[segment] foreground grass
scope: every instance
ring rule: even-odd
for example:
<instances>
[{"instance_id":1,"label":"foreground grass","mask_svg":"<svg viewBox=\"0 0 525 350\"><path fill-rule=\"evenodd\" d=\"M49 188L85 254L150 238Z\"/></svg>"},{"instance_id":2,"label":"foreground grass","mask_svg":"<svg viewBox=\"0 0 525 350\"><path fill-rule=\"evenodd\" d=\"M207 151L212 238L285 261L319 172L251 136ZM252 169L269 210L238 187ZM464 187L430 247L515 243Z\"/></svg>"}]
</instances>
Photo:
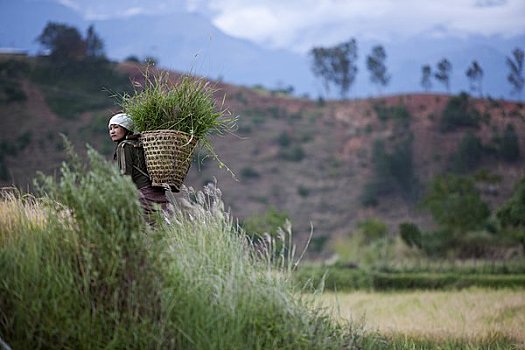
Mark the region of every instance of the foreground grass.
<instances>
[{"instance_id":1,"label":"foreground grass","mask_svg":"<svg viewBox=\"0 0 525 350\"><path fill-rule=\"evenodd\" d=\"M324 295L323 304L314 296L303 296L291 279L291 267L295 263L289 249L276 251L269 242L252 244L233 222L223 207L219 189L209 185L201 192L187 190L180 199L170 226L148 227L143 220L133 184L91 150L88 167L74 158L62 168L61 179L43 178L39 181L41 198L21 197L14 194L4 196L0 202L1 223L0 232L0 348L4 342L13 349L321 349L502 349L511 344L507 338L489 335L471 346L468 339L444 340L429 333L404 336L386 328L382 337L370 327L366 333L361 322L334 319L329 295ZM385 318L394 317L397 309L387 316L381 313L392 301L382 304L373 300L360 302L381 306L365 314L377 313ZM521 298L507 308L524 307ZM494 322L503 322L505 317L500 315Z\"/></svg>"},{"instance_id":2,"label":"foreground grass","mask_svg":"<svg viewBox=\"0 0 525 350\"><path fill-rule=\"evenodd\" d=\"M365 335L351 324L335 322L326 310L317 306L313 300L306 301L299 297L290 276L291 257L271 249L269 244L253 245L235 225L223 208L219 189L209 186L202 192L187 191L181 198L171 225L147 226L142 217L135 188L130 179L124 178L91 149L89 163L85 164L73 156L71 162L62 166L60 179L42 178L37 182L41 197L35 202L12 196L0 201L0 211L7 217L0 229L0 340L15 349L335 349L374 348L375 337Z\"/></svg>"},{"instance_id":3,"label":"foreground grass","mask_svg":"<svg viewBox=\"0 0 525 350\"><path fill-rule=\"evenodd\" d=\"M525 293L521 290L466 289L459 291L427 291L380 293L376 292L326 293L322 295L323 303L336 308L339 316L346 321L350 319L364 320L369 330L376 330L390 339L390 346L394 348L419 348L430 349L442 347L447 349L462 348L482 348L486 349L525 348Z\"/></svg>"}]
</instances>

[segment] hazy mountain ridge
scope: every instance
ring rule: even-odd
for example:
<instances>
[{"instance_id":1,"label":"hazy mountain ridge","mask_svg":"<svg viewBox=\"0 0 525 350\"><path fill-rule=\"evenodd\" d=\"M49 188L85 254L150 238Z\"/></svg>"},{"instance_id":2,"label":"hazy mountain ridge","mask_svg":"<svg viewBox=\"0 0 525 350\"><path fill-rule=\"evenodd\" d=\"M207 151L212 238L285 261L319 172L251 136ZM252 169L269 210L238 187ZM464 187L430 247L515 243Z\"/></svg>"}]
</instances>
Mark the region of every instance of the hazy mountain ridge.
<instances>
[{"instance_id":1,"label":"hazy mountain ridge","mask_svg":"<svg viewBox=\"0 0 525 350\"><path fill-rule=\"evenodd\" d=\"M169 15L151 16L144 15L108 20L86 21L71 9L50 1L35 1L27 0L15 1L1 0L0 5L0 46L13 46L35 52L38 46L34 39L41 33L47 21L59 21L77 27L83 32L90 23L105 42L109 58L120 60L130 55L158 57L161 66L178 71L187 71L239 85L251 86L260 84L270 88L293 86L298 96L306 93L313 97L324 94L321 83L311 74L309 56L281 50L272 50L260 47L247 41L228 36L217 28L204 17L181 10ZM452 64L451 93L469 90L465 71L473 60L477 59L484 71L484 93L495 98L516 98L510 95L511 88L506 80L507 70L505 59L515 47L524 47L525 36L509 38L489 37L472 37L463 39L437 38L424 34L409 40L397 42L366 42L357 38L359 53L358 76L350 91L350 97L377 97L377 88L370 83L365 63L372 46L378 44L383 45L387 53L387 65L393 79L383 92L391 94L422 92L420 82L422 65L429 64L434 68L440 59L446 57ZM435 81L431 92L445 92L444 86Z\"/></svg>"}]
</instances>

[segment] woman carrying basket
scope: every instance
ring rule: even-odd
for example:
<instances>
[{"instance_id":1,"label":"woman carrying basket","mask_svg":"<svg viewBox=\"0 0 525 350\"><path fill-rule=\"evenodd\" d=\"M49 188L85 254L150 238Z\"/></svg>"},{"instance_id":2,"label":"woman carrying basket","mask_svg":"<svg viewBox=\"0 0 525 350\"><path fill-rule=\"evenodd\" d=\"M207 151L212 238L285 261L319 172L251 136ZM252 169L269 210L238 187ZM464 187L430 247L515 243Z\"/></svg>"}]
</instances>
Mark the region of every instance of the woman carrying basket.
<instances>
[{"instance_id":1,"label":"woman carrying basket","mask_svg":"<svg viewBox=\"0 0 525 350\"><path fill-rule=\"evenodd\" d=\"M165 187L153 186L147 170L143 147L142 147L139 139L139 135L133 133L133 120L126 114L120 113L111 117L108 124L110 139L117 144L114 156L122 175L129 175L139 191L140 195L139 200L144 211L148 223L152 224L154 220L154 212L157 205L161 207L166 221L169 222L168 217L172 214L171 205L166 195Z\"/></svg>"}]
</instances>

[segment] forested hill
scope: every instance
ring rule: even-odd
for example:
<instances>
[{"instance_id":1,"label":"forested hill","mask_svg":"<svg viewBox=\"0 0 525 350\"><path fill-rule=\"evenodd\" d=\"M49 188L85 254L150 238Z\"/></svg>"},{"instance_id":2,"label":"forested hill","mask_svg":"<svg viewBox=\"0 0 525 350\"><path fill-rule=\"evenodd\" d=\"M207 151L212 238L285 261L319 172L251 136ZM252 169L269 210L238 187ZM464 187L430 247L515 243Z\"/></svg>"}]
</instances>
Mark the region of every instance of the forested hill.
<instances>
[{"instance_id":1,"label":"forested hill","mask_svg":"<svg viewBox=\"0 0 525 350\"><path fill-rule=\"evenodd\" d=\"M212 82L219 89L217 100L225 99L226 107L239 118L237 134L213 139L217 153L236 175L236 179L210 159L194 162L186 184L198 188L216 178L226 204L237 219L289 216L297 237L306 237L313 226L315 241L321 245L329 235L348 234L358 222L374 216L387 223L394 233L399 223L409 221L424 227L435 225L428 211L419 209L421 200L437 177L446 174L472 179L483 199L493 211L509 198L515 185L525 175L525 107L521 104L499 100L474 98L464 94L457 96L426 94L378 97L360 100L330 101L295 98L283 92L235 86ZM133 90L129 79L140 79L141 67L134 63L114 63L96 59L57 66L47 58L6 56L0 56L0 181L3 186L15 185L28 190L37 170L53 174L65 156L60 132L64 134L82 151L88 143L110 159L114 148L107 135L107 121L110 114L119 110L115 96ZM194 158L201 159L207 155L201 150Z\"/></svg>"}]
</instances>

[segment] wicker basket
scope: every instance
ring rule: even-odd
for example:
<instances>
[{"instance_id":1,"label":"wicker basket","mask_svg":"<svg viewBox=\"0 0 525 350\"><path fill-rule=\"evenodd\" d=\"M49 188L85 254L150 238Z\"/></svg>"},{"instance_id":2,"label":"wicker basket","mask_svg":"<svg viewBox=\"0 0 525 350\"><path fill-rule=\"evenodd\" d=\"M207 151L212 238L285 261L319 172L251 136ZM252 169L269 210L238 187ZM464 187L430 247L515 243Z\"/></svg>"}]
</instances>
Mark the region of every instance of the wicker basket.
<instances>
[{"instance_id":1,"label":"wicker basket","mask_svg":"<svg viewBox=\"0 0 525 350\"><path fill-rule=\"evenodd\" d=\"M198 141L198 139L192 135L183 132L171 130L155 130L151 131L142 132L141 139L143 145L147 168L152 181L152 186L168 186L173 190L178 191L186 176L191 164L193 151Z\"/></svg>"}]
</instances>

